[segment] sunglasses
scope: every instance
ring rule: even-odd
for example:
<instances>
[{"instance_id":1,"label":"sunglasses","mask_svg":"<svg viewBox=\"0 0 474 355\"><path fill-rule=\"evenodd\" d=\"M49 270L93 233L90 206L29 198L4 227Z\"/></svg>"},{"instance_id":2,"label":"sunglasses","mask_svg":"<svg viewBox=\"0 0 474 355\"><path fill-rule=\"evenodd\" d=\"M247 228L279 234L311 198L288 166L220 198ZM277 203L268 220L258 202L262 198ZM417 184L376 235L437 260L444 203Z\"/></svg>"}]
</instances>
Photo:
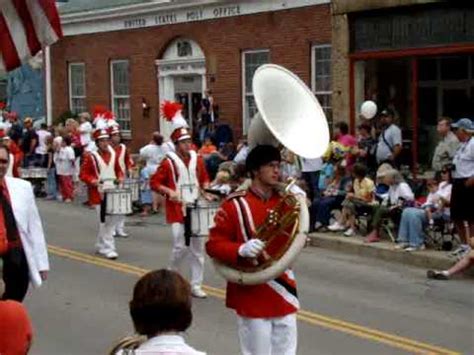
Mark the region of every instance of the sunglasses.
<instances>
[{"instance_id":1,"label":"sunglasses","mask_svg":"<svg viewBox=\"0 0 474 355\"><path fill-rule=\"evenodd\" d=\"M0 159L0 164L8 164L9 160L7 159Z\"/></svg>"}]
</instances>

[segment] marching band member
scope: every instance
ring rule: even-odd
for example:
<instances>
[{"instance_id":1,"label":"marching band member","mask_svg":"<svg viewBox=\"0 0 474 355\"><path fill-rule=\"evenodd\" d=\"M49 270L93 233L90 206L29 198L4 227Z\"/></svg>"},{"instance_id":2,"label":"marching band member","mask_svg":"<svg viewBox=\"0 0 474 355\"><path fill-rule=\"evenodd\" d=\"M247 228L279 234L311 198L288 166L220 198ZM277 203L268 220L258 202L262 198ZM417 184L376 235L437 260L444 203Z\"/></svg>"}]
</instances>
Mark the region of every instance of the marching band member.
<instances>
[{"instance_id":1,"label":"marching band member","mask_svg":"<svg viewBox=\"0 0 474 355\"><path fill-rule=\"evenodd\" d=\"M117 216L105 216L105 201L103 193L99 189L100 187L107 188L113 188L116 181L121 182L123 177L115 151L110 145L109 140L109 135L107 129L95 129L93 136L95 140L98 150L85 154L80 173L80 179L89 187L89 204L95 207L99 220L99 229L97 237L96 249L97 253L109 259L115 259L118 257L113 236L118 220Z\"/></svg>"},{"instance_id":2,"label":"marching band member","mask_svg":"<svg viewBox=\"0 0 474 355\"><path fill-rule=\"evenodd\" d=\"M6 176L19 178L21 174L20 173L21 165L23 154L17 145L12 141L10 137L6 133L4 128L0 128L0 140L2 144L6 146L9 150L9 164L7 168Z\"/></svg>"},{"instance_id":3,"label":"marching band member","mask_svg":"<svg viewBox=\"0 0 474 355\"><path fill-rule=\"evenodd\" d=\"M173 131L171 135L171 139L175 146L175 151L168 152L150 181L150 185L153 190L166 196L165 210L167 223L170 224L173 237L173 247L170 265L170 269L177 270L189 254L189 265L191 269L191 290L194 297L203 298L208 297L201 287L203 279L204 265L204 238L191 238L189 247L185 245L185 235L184 222L186 210L186 204L195 202L199 198L200 189L208 186L209 180L202 157L192 150L191 134L184 119L181 114L181 105L173 103L165 102L162 108L164 116L168 119L173 121Z\"/></svg>"},{"instance_id":4,"label":"marching band member","mask_svg":"<svg viewBox=\"0 0 474 355\"><path fill-rule=\"evenodd\" d=\"M232 265L251 262L261 254L265 246L265 242L255 238L255 226L261 225L266 219L269 210L275 208L282 199L276 188L279 186L281 157L278 149L269 145L259 145L250 151L246 159L246 169L251 175L251 184L248 189L232 193L222 204L215 217L215 226L211 229L206 248L209 256L225 264ZM283 274L268 282L256 285L244 285L227 282L226 306L237 313L240 345L242 354L265 355L265 354L282 355L296 354L297 344L297 332L296 313L299 307L294 276L291 270L287 269Z\"/></svg>"},{"instance_id":5,"label":"marching band member","mask_svg":"<svg viewBox=\"0 0 474 355\"><path fill-rule=\"evenodd\" d=\"M110 128L111 145L113 149L114 148L118 162L122 175L125 178L129 176L130 170L134 164L128 149L126 145L121 142L121 132L118 123L114 123ZM119 220L115 231L115 237L127 238L128 236L124 229L125 223L125 215L120 215L116 217Z\"/></svg>"}]
</instances>

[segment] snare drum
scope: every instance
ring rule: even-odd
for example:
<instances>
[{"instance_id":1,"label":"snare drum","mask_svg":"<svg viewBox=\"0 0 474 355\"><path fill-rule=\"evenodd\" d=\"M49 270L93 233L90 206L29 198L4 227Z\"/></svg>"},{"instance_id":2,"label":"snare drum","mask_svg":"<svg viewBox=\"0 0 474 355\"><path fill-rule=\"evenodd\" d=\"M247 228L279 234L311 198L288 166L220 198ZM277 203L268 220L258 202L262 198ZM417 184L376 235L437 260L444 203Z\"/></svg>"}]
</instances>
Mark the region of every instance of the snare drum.
<instances>
[{"instance_id":1,"label":"snare drum","mask_svg":"<svg viewBox=\"0 0 474 355\"><path fill-rule=\"evenodd\" d=\"M45 168L30 168L30 176L28 176L32 179L46 179L47 177L47 169Z\"/></svg>"},{"instance_id":2,"label":"snare drum","mask_svg":"<svg viewBox=\"0 0 474 355\"><path fill-rule=\"evenodd\" d=\"M21 178L24 179L29 179L30 177L30 169L26 168L21 168Z\"/></svg>"},{"instance_id":3,"label":"snare drum","mask_svg":"<svg viewBox=\"0 0 474 355\"><path fill-rule=\"evenodd\" d=\"M108 189L104 191L104 197L106 201L106 215L127 215L132 213L132 192L128 189L120 189Z\"/></svg>"},{"instance_id":4,"label":"snare drum","mask_svg":"<svg viewBox=\"0 0 474 355\"><path fill-rule=\"evenodd\" d=\"M24 179L46 179L47 177L47 169L45 168L23 168L21 171L21 177Z\"/></svg>"},{"instance_id":5,"label":"snare drum","mask_svg":"<svg viewBox=\"0 0 474 355\"><path fill-rule=\"evenodd\" d=\"M201 236L208 235L209 233L209 229L213 227L214 223L214 217L220 205L220 202L216 201L199 200L194 204L190 205L191 207L191 229L193 234Z\"/></svg>"},{"instance_id":6,"label":"snare drum","mask_svg":"<svg viewBox=\"0 0 474 355\"><path fill-rule=\"evenodd\" d=\"M140 188L140 184L138 179L133 179L129 178L131 179L126 179L123 184L123 186L126 190L127 189L131 190L132 197L132 202L138 201L140 198L139 192Z\"/></svg>"}]
</instances>

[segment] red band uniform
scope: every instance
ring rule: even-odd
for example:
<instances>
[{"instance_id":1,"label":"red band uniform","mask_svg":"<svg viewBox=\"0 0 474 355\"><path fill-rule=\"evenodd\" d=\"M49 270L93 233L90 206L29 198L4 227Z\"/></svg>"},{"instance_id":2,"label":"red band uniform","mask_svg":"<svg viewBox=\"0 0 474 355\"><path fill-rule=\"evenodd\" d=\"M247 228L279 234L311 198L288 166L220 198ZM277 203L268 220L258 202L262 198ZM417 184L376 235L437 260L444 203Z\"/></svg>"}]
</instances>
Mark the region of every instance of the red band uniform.
<instances>
[{"instance_id":1,"label":"red band uniform","mask_svg":"<svg viewBox=\"0 0 474 355\"><path fill-rule=\"evenodd\" d=\"M99 229L97 237L96 250L99 254L111 259L115 259L118 255L116 251L115 242L113 236L118 221L117 216L105 216L105 211L103 211L103 197L99 191L98 184L103 183L104 188L113 187L113 181L123 179L123 175L118 162L114 149L108 145L106 151L99 149L95 152L91 152L84 155L84 159L80 171L80 179L89 187L89 204L95 206L99 220ZM94 132L94 137L98 147L102 143L98 140L108 140L109 136L106 130L99 129Z\"/></svg>"},{"instance_id":2,"label":"red band uniform","mask_svg":"<svg viewBox=\"0 0 474 355\"><path fill-rule=\"evenodd\" d=\"M173 201L167 195L165 206L167 223L171 225L173 237L173 247L170 266L177 271L189 252L190 256L191 280L191 285L194 291L201 288L203 279L204 265L204 238L191 238L189 247L185 247L184 228L184 223L183 202ZM195 199L197 199L199 192L199 187L202 187L209 183L209 180L202 157L191 151L189 159L184 159L173 152L169 152L158 168L156 172L152 177L150 181L151 188L155 191L159 191L160 186L164 186L175 191L179 191L178 185L181 177L188 175L195 175L198 181L189 181L196 184L195 191ZM187 171L183 172L173 158L181 160L183 165Z\"/></svg>"},{"instance_id":3,"label":"red band uniform","mask_svg":"<svg viewBox=\"0 0 474 355\"><path fill-rule=\"evenodd\" d=\"M296 354L297 339L296 320L296 313L300 307L297 295L296 283L292 269L287 269L284 273L273 280L257 285L244 285L228 282L226 296L226 306L235 311L238 317L239 336L242 354L279 354ZM222 263L230 266L249 262L247 258L241 257L240 253L241 247L255 236L255 226L262 225L270 211L282 200L280 195L275 189L270 196L264 197L250 186L249 190L236 192L228 197L222 204L215 217L215 225L210 231L209 239L206 245L208 255Z\"/></svg>"},{"instance_id":4,"label":"red band uniform","mask_svg":"<svg viewBox=\"0 0 474 355\"><path fill-rule=\"evenodd\" d=\"M180 266L185 259L189 260L189 266L191 270L191 280L192 292L195 297L203 298L207 296L201 289L204 270L204 238L191 238L189 247L185 246L184 225L184 216L186 204L195 202L199 198L200 188L208 186L209 180L203 158L191 149L191 134L187 128L187 124L181 114L182 105L166 102L162 107L163 115L173 121L173 131L170 138L175 145L175 152L168 152L155 173L150 180L150 188L156 192L166 194L165 210L167 223L170 224L173 237L173 248L170 263L170 269L179 270ZM178 195L180 201L175 201L170 198L170 193Z\"/></svg>"}]
</instances>

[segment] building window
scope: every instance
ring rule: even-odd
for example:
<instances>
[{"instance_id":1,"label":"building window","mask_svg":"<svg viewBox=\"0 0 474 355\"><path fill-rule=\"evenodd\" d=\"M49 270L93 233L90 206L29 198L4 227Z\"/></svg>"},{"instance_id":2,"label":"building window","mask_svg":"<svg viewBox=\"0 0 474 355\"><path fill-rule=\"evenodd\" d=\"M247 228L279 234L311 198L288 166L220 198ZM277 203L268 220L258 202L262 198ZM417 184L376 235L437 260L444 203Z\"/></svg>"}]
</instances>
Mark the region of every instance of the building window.
<instances>
[{"instance_id":1,"label":"building window","mask_svg":"<svg viewBox=\"0 0 474 355\"><path fill-rule=\"evenodd\" d=\"M190 57L193 55L192 50L192 46L190 42L188 41L178 41L177 44L177 53L178 57Z\"/></svg>"},{"instance_id":2,"label":"building window","mask_svg":"<svg viewBox=\"0 0 474 355\"><path fill-rule=\"evenodd\" d=\"M85 63L69 63L69 107L70 111L76 114L86 111L86 95L85 72Z\"/></svg>"},{"instance_id":3,"label":"building window","mask_svg":"<svg viewBox=\"0 0 474 355\"><path fill-rule=\"evenodd\" d=\"M312 89L323 109L326 115L329 124L332 125L332 98L331 75L331 45L315 45L312 49Z\"/></svg>"},{"instance_id":4,"label":"building window","mask_svg":"<svg viewBox=\"0 0 474 355\"><path fill-rule=\"evenodd\" d=\"M252 89L252 79L257 68L264 64L270 63L270 50L253 50L251 51L246 51L242 53L243 100L243 130L246 135L252 117L257 113L257 109Z\"/></svg>"},{"instance_id":5,"label":"building window","mask_svg":"<svg viewBox=\"0 0 474 355\"><path fill-rule=\"evenodd\" d=\"M111 62L111 82L112 104L112 109L120 126L122 131L129 132L131 128L130 97L129 70L129 64L128 60L115 60Z\"/></svg>"}]
</instances>

